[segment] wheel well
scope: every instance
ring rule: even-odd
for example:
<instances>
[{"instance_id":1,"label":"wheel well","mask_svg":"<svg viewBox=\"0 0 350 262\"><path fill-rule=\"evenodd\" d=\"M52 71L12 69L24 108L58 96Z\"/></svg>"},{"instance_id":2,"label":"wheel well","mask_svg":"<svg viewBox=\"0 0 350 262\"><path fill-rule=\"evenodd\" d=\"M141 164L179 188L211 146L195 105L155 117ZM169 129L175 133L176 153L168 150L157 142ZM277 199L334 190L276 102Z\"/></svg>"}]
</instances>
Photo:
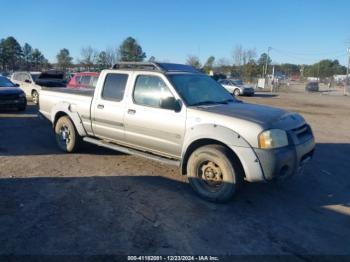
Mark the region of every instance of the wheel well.
<instances>
[{"instance_id":1,"label":"wheel well","mask_svg":"<svg viewBox=\"0 0 350 262\"><path fill-rule=\"evenodd\" d=\"M200 147L208 145L220 145L226 148L232 158L233 159L237 160L237 164L238 162L245 178L245 175L243 167L238 157L234 151L225 144L217 140L213 139L200 139L191 143L189 147L187 149L182 161L181 170L182 175L186 175L187 171L186 172L187 167L187 163L190 156L194 151Z\"/></svg>"},{"instance_id":2,"label":"wheel well","mask_svg":"<svg viewBox=\"0 0 350 262\"><path fill-rule=\"evenodd\" d=\"M64 112L60 111L56 113L53 123L53 126L54 128L59 118L61 118L63 116L69 116Z\"/></svg>"},{"instance_id":3,"label":"wheel well","mask_svg":"<svg viewBox=\"0 0 350 262\"><path fill-rule=\"evenodd\" d=\"M31 92L32 96L34 92L37 92L38 93L36 89L33 89Z\"/></svg>"}]
</instances>

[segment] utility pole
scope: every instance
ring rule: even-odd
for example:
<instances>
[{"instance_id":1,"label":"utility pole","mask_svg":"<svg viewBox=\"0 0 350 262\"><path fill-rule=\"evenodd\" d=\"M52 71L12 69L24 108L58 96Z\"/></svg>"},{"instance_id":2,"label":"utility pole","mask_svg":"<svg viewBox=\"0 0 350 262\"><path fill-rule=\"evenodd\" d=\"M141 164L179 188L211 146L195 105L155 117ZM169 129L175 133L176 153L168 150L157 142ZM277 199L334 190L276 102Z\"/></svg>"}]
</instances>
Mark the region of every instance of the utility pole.
<instances>
[{"instance_id":1,"label":"utility pole","mask_svg":"<svg viewBox=\"0 0 350 262\"><path fill-rule=\"evenodd\" d=\"M349 76L350 60L350 46L348 49L347 47L348 57L348 62L346 76L346 81L344 87L344 95L347 95L347 90L345 89L349 89L350 90Z\"/></svg>"},{"instance_id":2,"label":"utility pole","mask_svg":"<svg viewBox=\"0 0 350 262\"><path fill-rule=\"evenodd\" d=\"M264 75L266 78L268 64L269 54L269 53L272 48L270 47L268 47L267 55L265 63L265 68Z\"/></svg>"}]
</instances>

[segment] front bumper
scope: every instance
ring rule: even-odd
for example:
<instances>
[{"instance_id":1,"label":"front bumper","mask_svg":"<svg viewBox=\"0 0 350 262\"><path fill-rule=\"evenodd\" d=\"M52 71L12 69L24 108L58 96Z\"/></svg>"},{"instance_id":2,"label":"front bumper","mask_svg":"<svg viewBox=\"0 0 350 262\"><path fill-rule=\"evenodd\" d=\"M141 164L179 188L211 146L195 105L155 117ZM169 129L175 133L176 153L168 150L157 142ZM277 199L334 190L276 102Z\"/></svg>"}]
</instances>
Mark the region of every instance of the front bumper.
<instances>
[{"instance_id":1,"label":"front bumper","mask_svg":"<svg viewBox=\"0 0 350 262\"><path fill-rule=\"evenodd\" d=\"M315 144L313 137L308 140L302 143L303 144L291 145L286 147L275 149L265 150L267 149L254 149L257 155L261 166L263 171L265 180L271 180L275 178L280 178L290 176L301 172L304 165L311 160L314 152Z\"/></svg>"},{"instance_id":2,"label":"front bumper","mask_svg":"<svg viewBox=\"0 0 350 262\"><path fill-rule=\"evenodd\" d=\"M27 103L26 98L17 98L19 99L11 100L0 100L0 109L11 109L25 107Z\"/></svg>"},{"instance_id":3,"label":"front bumper","mask_svg":"<svg viewBox=\"0 0 350 262\"><path fill-rule=\"evenodd\" d=\"M246 88L241 91L241 95L245 95L249 96L250 95L254 95L254 89L252 88Z\"/></svg>"}]
</instances>

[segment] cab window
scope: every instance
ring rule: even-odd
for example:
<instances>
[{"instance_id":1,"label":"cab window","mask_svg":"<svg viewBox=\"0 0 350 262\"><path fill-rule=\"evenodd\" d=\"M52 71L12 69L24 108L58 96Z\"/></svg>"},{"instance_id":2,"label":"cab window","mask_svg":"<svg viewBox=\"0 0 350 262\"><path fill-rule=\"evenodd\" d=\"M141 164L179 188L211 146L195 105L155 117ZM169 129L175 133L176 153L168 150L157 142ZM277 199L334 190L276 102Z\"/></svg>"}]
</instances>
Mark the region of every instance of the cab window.
<instances>
[{"instance_id":1,"label":"cab window","mask_svg":"<svg viewBox=\"0 0 350 262\"><path fill-rule=\"evenodd\" d=\"M135 104L149 106L153 107L160 108L162 99L165 99L173 96L168 88L162 79L156 76L144 75L139 75L136 80L133 95L133 97Z\"/></svg>"},{"instance_id":2,"label":"cab window","mask_svg":"<svg viewBox=\"0 0 350 262\"><path fill-rule=\"evenodd\" d=\"M103 99L108 100L121 101L123 98L126 85L128 77L128 74L119 74L111 73L106 75L105 81L103 87L102 93L102 97Z\"/></svg>"}]
</instances>

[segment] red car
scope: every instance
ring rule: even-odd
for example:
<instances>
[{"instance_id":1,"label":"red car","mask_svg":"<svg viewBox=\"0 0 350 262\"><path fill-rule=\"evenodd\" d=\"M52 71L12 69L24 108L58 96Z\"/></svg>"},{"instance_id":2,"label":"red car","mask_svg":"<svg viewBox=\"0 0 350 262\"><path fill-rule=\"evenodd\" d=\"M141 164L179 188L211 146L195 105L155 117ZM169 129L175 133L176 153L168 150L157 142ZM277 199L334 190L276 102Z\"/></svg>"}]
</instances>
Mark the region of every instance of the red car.
<instances>
[{"instance_id":1,"label":"red car","mask_svg":"<svg viewBox=\"0 0 350 262\"><path fill-rule=\"evenodd\" d=\"M93 72L80 72L75 74L74 74L72 78L70 80L67 85L68 88L95 88L96 84L98 79L99 73Z\"/></svg>"}]
</instances>

